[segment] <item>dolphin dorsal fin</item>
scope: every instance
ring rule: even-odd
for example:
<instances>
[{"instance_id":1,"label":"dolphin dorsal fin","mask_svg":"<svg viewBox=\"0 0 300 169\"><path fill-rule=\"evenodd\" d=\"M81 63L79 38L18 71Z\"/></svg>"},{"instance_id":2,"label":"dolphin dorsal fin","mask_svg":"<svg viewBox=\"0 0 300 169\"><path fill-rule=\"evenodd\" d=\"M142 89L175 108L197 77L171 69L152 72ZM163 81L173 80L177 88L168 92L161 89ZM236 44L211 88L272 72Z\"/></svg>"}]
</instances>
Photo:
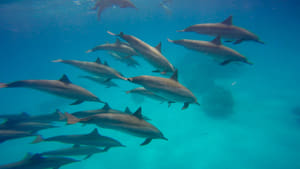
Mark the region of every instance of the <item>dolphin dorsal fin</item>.
<instances>
[{"instance_id":1,"label":"dolphin dorsal fin","mask_svg":"<svg viewBox=\"0 0 300 169\"><path fill-rule=\"evenodd\" d=\"M108 110L112 108L106 103L103 107L102 109L104 110Z\"/></svg>"},{"instance_id":2,"label":"dolphin dorsal fin","mask_svg":"<svg viewBox=\"0 0 300 169\"><path fill-rule=\"evenodd\" d=\"M161 41L155 48L161 53Z\"/></svg>"},{"instance_id":3,"label":"dolphin dorsal fin","mask_svg":"<svg viewBox=\"0 0 300 169\"><path fill-rule=\"evenodd\" d=\"M117 38L115 44L121 44L121 42L119 38Z\"/></svg>"},{"instance_id":4,"label":"dolphin dorsal fin","mask_svg":"<svg viewBox=\"0 0 300 169\"><path fill-rule=\"evenodd\" d=\"M80 146L80 144L75 144L71 147L74 148L79 148Z\"/></svg>"},{"instance_id":5,"label":"dolphin dorsal fin","mask_svg":"<svg viewBox=\"0 0 300 169\"><path fill-rule=\"evenodd\" d=\"M103 64L102 63L99 57L98 57L95 62L99 64Z\"/></svg>"},{"instance_id":6,"label":"dolphin dorsal fin","mask_svg":"<svg viewBox=\"0 0 300 169\"><path fill-rule=\"evenodd\" d=\"M143 119L142 113L142 109L140 106L133 115L134 116L140 119Z\"/></svg>"},{"instance_id":7,"label":"dolphin dorsal fin","mask_svg":"<svg viewBox=\"0 0 300 169\"><path fill-rule=\"evenodd\" d=\"M132 114L132 113L129 108L130 107L126 107L124 112L127 114Z\"/></svg>"},{"instance_id":8,"label":"dolphin dorsal fin","mask_svg":"<svg viewBox=\"0 0 300 169\"><path fill-rule=\"evenodd\" d=\"M172 76L169 78L171 79L178 82L178 69L176 69Z\"/></svg>"},{"instance_id":9,"label":"dolphin dorsal fin","mask_svg":"<svg viewBox=\"0 0 300 169\"><path fill-rule=\"evenodd\" d=\"M221 23L227 25L232 25L232 16L230 16Z\"/></svg>"},{"instance_id":10,"label":"dolphin dorsal fin","mask_svg":"<svg viewBox=\"0 0 300 169\"><path fill-rule=\"evenodd\" d=\"M67 84L71 84L72 83L67 76L67 75L64 74L59 80L60 81Z\"/></svg>"},{"instance_id":11,"label":"dolphin dorsal fin","mask_svg":"<svg viewBox=\"0 0 300 169\"><path fill-rule=\"evenodd\" d=\"M215 44L216 45L222 45L221 40L221 36L217 36L216 38L211 41L211 43Z\"/></svg>"},{"instance_id":12,"label":"dolphin dorsal fin","mask_svg":"<svg viewBox=\"0 0 300 169\"><path fill-rule=\"evenodd\" d=\"M98 131L96 127L92 132L87 135L94 136L100 136L99 132Z\"/></svg>"},{"instance_id":13,"label":"dolphin dorsal fin","mask_svg":"<svg viewBox=\"0 0 300 169\"><path fill-rule=\"evenodd\" d=\"M104 61L104 65L109 66L107 62L108 61Z\"/></svg>"}]
</instances>

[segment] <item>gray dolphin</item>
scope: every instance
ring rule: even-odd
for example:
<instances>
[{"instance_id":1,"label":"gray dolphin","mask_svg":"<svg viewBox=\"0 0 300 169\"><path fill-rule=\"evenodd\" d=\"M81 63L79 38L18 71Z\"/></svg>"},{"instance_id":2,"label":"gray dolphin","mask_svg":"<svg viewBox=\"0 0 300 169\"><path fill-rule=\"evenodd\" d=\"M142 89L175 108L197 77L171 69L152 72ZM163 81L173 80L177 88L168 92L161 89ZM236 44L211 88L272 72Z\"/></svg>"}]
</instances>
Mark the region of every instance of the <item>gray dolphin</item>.
<instances>
[{"instance_id":1,"label":"gray dolphin","mask_svg":"<svg viewBox=\"0 0 300 169\"><path fill-rule=\"evenodd\" d=\"M115 34L109 31L106 31L111 35L120 37L129 43L141 56L153 66L157 68L158 69L152 72L160 72L161 74L165 74L169 72L174 72L175 70L174 66L167 60L167 58L162 55L161 50L161 43L158 44L155 48L146 43L139 39L135 37L130 35L126 35L122 32L119 34Z\"/></svg>"},{"instance_id":2,"label":"gray dolphin","mask_svg":"<svg viewBox=\"0 0 300 169\"><path fill-rule=\"evenodd\" d=\"M100 149L96 147L90 146L85 146L75 145L69 148L67 148L56 150L40 153L44 156L80 156L84 155L87 156L83 159L87 159L90 158L93 154L106 152L108 149L109 148L104 149Z\"/></svg>"},{"instance_id":3,"label":"gray dolphin","mask_svg":"<svg viewBox=\"0 0 300 169\"><path fill-rule=\"evenodd\" d=\"M172 76L171 78L166 78L151 76L140 76L129 78L128 77L128 81L141 85L148 90L156 94L173 102L184 102L184 106L181 108L184 109L188 108L189 104L193 103L199 105L196 98L192 92L188 89L178 82L178 71L176 70Z\"/></svg>"},{"instance_id":4,"label":"gray dolphin","mask_svg":"<svg viewBox=\"0 0 300 169\"><path fill-rule=\"evenodd\" d=\"M0 88L12 88L21 87L30 88L38 90L43 91L59 96L71 99L75 99L76 101L70 105L74 105L79 104L85 101L90 101L104 103L103 101L102 101L96 96L87 90L79 86L72 84L72 83L66 75L64 75L58 80L28 80L16 81L11 83L5 84L0 84Z\"/></svg>"},{"instance_id":5,"label":"gray dolphin","mask_svg":"<svg viewBox=\"0 0 300 169\"><path fill-rule=\"evenodd\" d=\"M21 122L12 122L8 120L3 124L0 125L0 130L11 130L24 131L32 133L34 133L40 130L43 130L51 128L55 128L58 126L55 126L49 123L33 122L29 121Z\"/></svg>"},{"instance_id":6,"label":"gray dolphin","mask_svg":"<svg viewBox=\"0 0 300 169\"><path fill-rule=\"evenodd\" d=\"M98 19L99 20L100 20L101 14L105 9L115 6L119 6L121 8L136 8L134 4L131 1L127 0L97 0L93 8L91 9L94 10L98 9L97 15Z\"/></svg>"},{"instance_id":7,"label":"gray dolphin","mask_svg":"<svg viewBox=\"0 0 300 169\"><path fill-rule=\"evenodd\" d=\"M107 88L114 87L119 87L118 84L117 84L114 82L110 80L108 82L106 78L95 76L78 76L81 78L87 79L95 82L102 85L106 86Z\"/></svg>"},{"instance_id":8,"label":"gray dolphin","mask_svg":"<svg viewBox=\"0 0 300 169\"><path fill-rule=\"evenodd\" d=\"M64 60L60 59L52 61L53 62L58 62L68 64L72 66L76 67L89 73L91 73L97 76L103 77L107 79L105 80L108 81L112 79L121 79L125 80L125 79L121 73L110 67L105 61L103 65L99 57L98 59L94 62L90 62L74 60Z\"/></svg>"},{"instance_id":9,"label":"gray dolphin","mask_svg":"<svg viewBox=\"0 0 300 169\"><path fill-rule=\"evenodd\" d=\"M38 143L44 141L51 141L64 143L73 144L78 144L91 146L104 147L108 148L113 147L126 147L123 145L118 141L109 137L104 136L100 135L97 129L95 128L92 132L88 134L74 135L68 135L56 136L48 138L45 139L40 136L36 136L38 137L31 143Z\"/></svg>"},{"instance_id":10,"label":"gray dolphin","mask_svg":"<svg viewBox=\"0 0 300 169\"><path fill-rule=\"evenodd\" d=\"M235 26L232 23L232 16L229 16L227 19L220 23L214 23L198 24L190 26L182 30L177 31L180 32L196 32L196 33L209 35L217 37L217 36L221 36L223 38L232 40L232 39L236 40L233 44L238 44L244 41L254 41L263 44L265 43L261 41L258 36L243 28Z\"/></svg>"},{"instance_id":11,"label":"gray dolphin","mask_svg":"<svg viewBox=\"0 0 300 169\"><path fill-rule=\"evenodd\" d=\"M138 66L139 65L140 65L133 57L129 56L122 56L122 54L115 52L109 52L110 55L117 60L123 63L127 64L127 66L134 67Z\"/></svg>"},{"instance_id":12,"label":"gray dolphin","mask_svg":"<svg viewBox=\"0 0 300 169\"><path fill-rule=\"evenodd\" d=\"M23 160L13 163L0 166L0 169L51 169L58 169L62 166L68 164L76 162L78 162L78 160L70 159L72 158L58 157L42 157L42 155L41 154L37 154L31 155L32 154L27 154L25 158Z\"/></svg>"},{"instance_id":13,"label":"gray dolphin","mask_svg":"<svg viewBox=\"0 0 300 169\"><path fill-rule=\"evenodd\" d=\"M168 140L163 135L161 131L151 124L144 120L142 115L141 112L141 108L139 108L134 114L114 113L103 113L90 116L84 118L80 118L80 119L70 114L66 113L67 118L68 120L68 124L74 124L80 122L80 123L95 124L99 126L100 127L118 130L124 132L128 133L135 136L140 137L146 138L146 140L140 145L145 145L150 143L152 139L161 139Z\"/></svg>"},{"instance_id":14,"label":"gray dolphin","mask_svg":"<svg viewBox=\"0 0 300 169\"><path fill-rule=\"evenodd\" d=\"M0 143L2 143L8 140L21 138L26 137L36 136L34 135L36 134L30 133L32 132L22 131L18 131L9 129L7 130L1 130L0 128Z\"/></svg>"},{"instance_id":15,"label":"gray dolphin","mask_svg":"<svg viewBox=\"0 0 300 169\"><path fill-rule=\"evenodd\" d=\"M139 87L128 91L126 91L127 94L131 93L134 94L138 94L144 96L145 96L154 100L160 101L161 103L165 102L169 102L170 101L148 90L143 87Z\"/></svg>"},{"instance_id":16,"label":"gray dolphin","mask_svg":"<svg viewBox=\"0 0 300 169\"><path fill-rule=\"evenodd\" d=\"M211 56L217 60L221 60L221 65L225 65L229 63L234 61L243 62L252 65L252 63L248 61L248 59L247 58L236 51L221 44L221 37L219 36L213 40L209 42L209 41L189 40L190 39L172 40L168 39L169 42L179 45L184 46L185 48L200 52L207 54Z\"/></svg>"}]
</instances>

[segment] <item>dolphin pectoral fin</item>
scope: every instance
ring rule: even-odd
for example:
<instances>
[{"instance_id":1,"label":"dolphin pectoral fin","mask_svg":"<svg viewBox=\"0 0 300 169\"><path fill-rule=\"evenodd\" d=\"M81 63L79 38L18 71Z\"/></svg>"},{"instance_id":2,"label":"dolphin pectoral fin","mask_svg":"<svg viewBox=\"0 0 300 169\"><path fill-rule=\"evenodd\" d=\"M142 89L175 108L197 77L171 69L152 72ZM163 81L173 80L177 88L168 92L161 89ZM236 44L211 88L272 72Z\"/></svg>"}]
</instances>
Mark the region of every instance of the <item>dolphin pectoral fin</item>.
<instances>
[{"instance_id":1,"label":"dolphin pectoral fin","mask_svg":"<svg viewBox=\"0 0 300 169\"><path fill-rule=\"evenodd\" d=\"M235 44L239 44L245 40L242 39L238 39L240 40L236 40L235 42L232 43Z\"/></svg>"},{"instance_id":2,"label":"dolphin pectoral fin","mask_svg":"<svg viewBox=\"0 0 300 169\"><path fill-rule=\"evenodd\" d=\"M106 83L110 81L111 79L112 78L107 78L107 79L102 82L105 83Z\"/></svg>"},{"instance_id":3,"label":"dolphin pectoral fin","mask_svg":"<svg viewBox=\"0 0 300 169\"><path fill-rule=\"evenodd\" d=\"M231 60L226 60L221 63L219 64L222 66L223 66L228 64L233 61Z\"/></svg>"},{"instance_id":4,"label":"dolphin pectoral fin","mask_svg":"<svg viewBox=\"0 0 300 169\"><path fill-rule=\"evenodd\" d=\"M172 101L169 101L168 104L168 108L171 107L171 104L176 102Z\"/></svg>"},{"instance_id":5,"label":"dolphin pectoral fin","mask_svg":"<svg viewBox=\"0 0 300 169\"><path fill-rule=\"evenodd\" d=\"M76 105L80 104L84 102L84 100L78 100L74 102L69 105Z\"/></svg>"},{"instance_id":6,"label":"dolphin pectoral fin","mask_svg":"<svg viewBox=\"0 0 300 169\"><path fill-rule=\"evenodd\" d=\"M141 144L139 145L143 146L149 144L152 140L152 138L148 138Z\"/></svg>"},{"instance_id":7,"label":"dolphin pectoral fin","mask_svg":"<svg viewBox=\"0 0 300 169\"><path fill-rule=\"evenodd\" d=\"M188 108L190 103L185 102L183 108L182 106L182 110L184 110Z\"/></svg>"},{"instance_id":8,"label":"dolphin pectoral fin","mask_svg":"<svg viewBox=\"0 0 300 169\"><path fill-rule=\"evenodd\" d=\"M83 160L85 160L91 157L93 154L90 154L86 156Z\"/></svg>"}]
</instances>

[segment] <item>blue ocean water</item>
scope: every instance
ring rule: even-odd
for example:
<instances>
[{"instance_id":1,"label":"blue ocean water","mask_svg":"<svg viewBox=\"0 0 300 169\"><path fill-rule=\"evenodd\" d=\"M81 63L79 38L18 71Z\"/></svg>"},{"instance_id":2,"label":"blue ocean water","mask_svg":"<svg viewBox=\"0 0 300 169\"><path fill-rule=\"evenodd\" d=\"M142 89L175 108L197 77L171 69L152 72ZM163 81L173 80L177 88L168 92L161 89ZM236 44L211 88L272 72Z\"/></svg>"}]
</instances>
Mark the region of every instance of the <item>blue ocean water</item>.
<instances>
[{"instance_id":1,"label":"blue ocean water","mask_svg":"<svg viewBox=\"0 0 300 169\"><path fill-rule=\"evenodd\" d=\"M143 114L151 118L151 123L158 127L169 140L154 140L148 145L141 148L142 139L109 129L99 129L101 134L115 138L127 146L126 148L114 148L105 153L97 154L87 160L65 166L61 168L98 168L167 169L171 168L210 169L299 169L300 135L300 115L294 111L300 104L298 40L300 29L298 3L292 0L263 1L259 0L187 0L173 0L170 5L171 13L167 13L159 5L159 1L131 0L138 9L121 9L117 7L105 10L98 22L96 12L92 11L93 2L81 0L79 4L71 0L18 0L18 1L0 1L0 82L8 82L27 79L59 79L63 74L67 74L72 82L85 88L96 94L101 100L105 100L113 109L124 110L127 105L132 111L142 106ZM67 65L50 62L56 59L70 59L88 61L94 61L98 56L127 77L143 75L158 75L151 72L154 68L142 59L136 58L142 65L136 68L129 67L115 60L105 51L86 54L85 51L97 45L115 41L115 38L105 32L109 30L114 33L122 32L133 35L154 46L162 41L162 52L179 71L179 82L189 88L199 100L200 106L192 105L186 110L181 110L182 103L175 103L169 109L167 103L133 97L124 92L139 86L120 80L114 80L121 88L108 88L77 77L88 73ZM217 65L215 61L203 54L192 51L168 42L166 38L175 39L213 40L213 37L192 33L183 33L175 32L193 24L221 22L231 15L233 16L233 24L247 29L256 34L264 41L265 45L252 42L244 42L238 45L223 42L247 57L254 65L250 65L235 63L224 66ZM14 89L0 89L0 114L13 114L24 112L34 115L52 113L57 107L64 112L74 112L80 110L89 110L101 108L103 104L88 102L74 106L68 106L72 101L30 89L16 88ZM49 142L37 144L30 144L34 136L0 143L0 165L20 160L27 152L38 153L59 148L68 147L69 145ZM66 134L82 134L90 132L95 125L65 125L65 123L56 123L62 127L38 132L45 137Z\"/></svg>"}]
</instances>

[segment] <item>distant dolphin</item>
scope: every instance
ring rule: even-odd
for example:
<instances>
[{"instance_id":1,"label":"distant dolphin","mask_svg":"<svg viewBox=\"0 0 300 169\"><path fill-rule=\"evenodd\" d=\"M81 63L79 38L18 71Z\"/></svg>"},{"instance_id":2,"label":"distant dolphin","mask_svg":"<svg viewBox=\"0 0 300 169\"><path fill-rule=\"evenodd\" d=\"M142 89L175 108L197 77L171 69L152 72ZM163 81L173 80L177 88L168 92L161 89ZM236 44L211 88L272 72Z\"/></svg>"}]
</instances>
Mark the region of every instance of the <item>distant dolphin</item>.
<instances>
[{"instance_id":1,"label":"distant dolphin","mask_svg":"<svg viewBox=\"0 0 300 169\"><path fill-rule=\"evenodd\" d=\"M244 41L254 41L263 44L265 43L261 41L258 36L254 34L243 28L235 26L232 23L232 16L229 16L227 19L220 23L210 23L193 25L189 27L182 30L177 31L180 32L195 32L201 34L205 34L217 37L217 36L221 36L223 38L232 40L232 39L236 40L233 44L238 44Z\"/></svg>"},{"instance_id":2,"label":"distant dolphin","mask_svg":"<svg viewBox=\"0 0 300 169\"><path fill-rule=\"evenodd\" d=\"M242 62L249 64L253 63L249 62L247 58L236 51L230 48L226 47L221 44L221 38L219 35L218 37L211 41L202 41L185 39L177 40L172 40L168 39L169 42L179 45L183 46L186 48L200 52L207 54L213 57L217 60L222 60L221 65L225 65L231 62L237 61Z\"/></svg>"},{"instance_id":3,"label":"distant dolphin","mask_svg":"<svg viewBox=\"0 0 300 169\"><path fill-rule=\"evenodd\" d=\"M169 72L174 72L175 70L174 66L162 55L161 50L161 43L158 44L155 48L146 43L139 39L135 37L130 35L126 35L122 32L119 34L115 34L109 31L106 31L111 35L120 37L129 43L131 47L132 47L147 61L153 66L157 68L158 69L152 72L160 72L161 74L165 74Z\"/></svg>"},{"instance_id":4,"label":"distant dolphin","mask_svg":"<svg viewBox=\"0 0 300 169\"><path fill-rule=\"evenodd\" d=\"M129 78L128 77L128 81L141 85L148 90L156 94L173 102L183 102L184 104L185 105L181 108L183 109L187 109L190 103L198 104L197 99L191 91L178 82L178 71L176 70L172 76L171 78L164 78L152 76L140 76Z\"/></svg>"},{"instance_id":5,"label":"distant dolphin","mask_svg":"<svg viewBox=\"0 0 300 169\"><path fill-rule=\"evenodd\" d=\"M102 101L96 96L87 90L79 86L72 84L68 77L64 75L58 80L28 80L16 81L11 83L5 84L0 84L0 88L12 88L21 87L30 88L38 90L43 91L59 96L72 99L76 99L76 101L70 105L76 105L81 103L85 101L90 101L104 103L103 101Z\"/></svg>"},{"instance_id":6,"label":"distant dolphin","mask_svg":"<svg viewBox=\"0 0 300 169\"><path fill-rule=\"evenodd\" d=\"M80 123L95 124L99 126L100 127L118 130L139 137L147 138L146 139L141 145L145 145L150 143L152 139L161 139L168 140L163 135L161 131L151 124L144 120L142 115L141 112L141 108L139 108L134 114L114 113L103 113L90 116L84 118L80 118L80 119L70 114L66 113L67 118L68 120L68 124L74 124L80 122Z\"/></svg>"},{"instance_id":7,"label":"distant dolphin","mask_svg":"<svg viewBox=\"0 0 300 169\"><path fill-rule=\"evenodd\" d=\"M160 101L161 103L165 102L169 102L169 100L167 100L167 99L155 94L155 93L152 92L148 90L143 87L139 87L128 91L126 91L127 94L131 93L134 94L138 94L144 96L145 96L154 100Z\"/></svg>"},{"instance_id":8,"label":"distant dolphin","mask_svg":"<svg viewBox=\"0 0 300 169\"><path fill-rule=\"evenodd\" d=\"M118 141L109 137L104 136L100 135L97 129L95 128L92 132L88 134L74 135L68 135L56 136L48 138L45 139L40 136L39 136L31 143L37 143L45 141L51 141L64 143L73 144L78 144L92 146L109 148L112 147L126 147L123 145Z\"/></svg>"},{"instance_id":9,"label":"distant dolphin","mask_svg":"<svg viewBox=\"0 0 300 169\"><path fill-rule=\"evenodd\" d=\"M121 73L114 69L110 67L105 61L103 65L99 57L98 59L94 62L90 62L74 60L64 60L60 59L52 61L53 62L57 62L71 65L85 71L95 75L98 76L100 76L106 78L106 81L108 81L112 79L121 79L126 80Z\"/></svg>"},{"instance_id":10,"label":"distant dolphin","mask_svg":"<svg viewBox=\"0 0 300 169\"><path fill-rule=\"evenodd\" d=\"M114 87L119 87L118 84L114 83L116 82L110 81L112 80L107 81L107 78L100 77L96 76L78 76L81 78L87 79L95 82L102 85L106 86L107 88Z\"/></svg>"},{"instance_id":11,"label":"distant dolphin","mask_svg":"<svg viewBox=\"0 0 300 169\"><path fill-rule=\"evenodd\" d=\"M98 7L98 11L97 14L98 20L100 20L101 14L105 9L115 6L119 6L121 8L136 8L134 4L131 1L127 0L97 0L93 8L92 9L92 10L96 10Z\"/></svg>"},{"instance_id":12,"label":"distant dolphin","mask_svg":"<svg viewBox=\"0 0 300 169\"><path fill-rule=\"evenodd\" d=\"M114 52L109 52L110 55L117 60L123 63L125 63L128 65L126 66L135 67L139 65L140 65L133 57L129 56L122 56L121 54Z\"/></svg>"},{"instance_id":13,"label":"distant dolphin","mask_svg":"<svg viewBox=\"0 0 300 169\"><path fill-rule=\"evenodd\" d=\"M80 156L84 155L87 156L83 159L87 159L90 158L93 154L106 152L109 149L100 149L96 147L90 146L85 146L75 145L70 148L67 148L56 150L40 153L44 156Z\"/></svg>"},{"instance_id":14,"label":"distant dolphin","mask_svg":"<svg viewBox=\"0 0 300 169\"><path fill-rule=\"evenodd\" d=\"M68 164L76 162L78 162L78 160L70 159L72 158L60 157L42 157L42 155L40 154L30 155L32 154L27 154L25 158L23 160L13 163L0 166L0 169L50 169L48 168L54 169L58 169L62 166Z\"/></svg>"},{"instance_id":15,"label":"distant dolphin","mask_svg":"<svg viewBox=\"0 0 300 169\"><path fill-rule=\"evenodd\" d=\"M8 140L21 138L25 137L29 137L37 135L32 133L33 132L22 131L18 131L10 129L6 130L0 130L0 143L2 143Z\"/></svg>"}]
</instances>

